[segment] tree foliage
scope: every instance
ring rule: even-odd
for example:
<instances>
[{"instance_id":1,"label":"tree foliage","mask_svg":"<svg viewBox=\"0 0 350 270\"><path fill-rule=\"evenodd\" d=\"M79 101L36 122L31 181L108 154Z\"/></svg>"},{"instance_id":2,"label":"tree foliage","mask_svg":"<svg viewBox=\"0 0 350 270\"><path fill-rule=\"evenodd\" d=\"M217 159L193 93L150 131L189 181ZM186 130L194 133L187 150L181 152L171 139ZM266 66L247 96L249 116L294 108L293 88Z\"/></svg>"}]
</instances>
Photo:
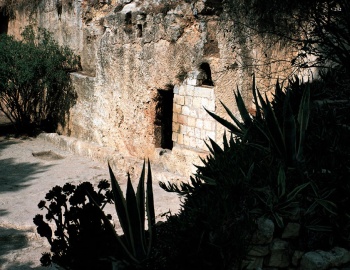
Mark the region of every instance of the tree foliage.
<instances>
[{"instance_id":1,"label":"tree foliage","mask_svg":"<svg viewBox=\"0 0 350 270\"><path fill-rule=\"evenodd\" d=\"M32 130L33 128L40 127L47 131L55 131L59 123L64 125L66 115L69 109L74 103L76 97L71 82L69 73L79 69L79 58L67 47L61 47L53 39L48 31L40 28L36 34L32 27L27 27L22 34L23 39L19 42L10 36L4 35L0 36L0 108L15 125L18 132L27 132Z\"/></svg>"},{"instance_id":2,"label":"tree foliage","mask_svg":"<svg viewBox=\"0 0 350 270\"><path fill-rule=\"evenodd\" d=\"M298 50L297 56L292 60L292 64L301 68L316 67L336 67L341 70L343 74L347 74L350 69L349 53L350 41L350 3L346 0L309 0L301 1L287 0L283 1L257 0L228 0L227 5L229 13L235 22L239 26L261 34L270 34L280 41L283 40L291 44Z\"/></svg>"}]
</instances>

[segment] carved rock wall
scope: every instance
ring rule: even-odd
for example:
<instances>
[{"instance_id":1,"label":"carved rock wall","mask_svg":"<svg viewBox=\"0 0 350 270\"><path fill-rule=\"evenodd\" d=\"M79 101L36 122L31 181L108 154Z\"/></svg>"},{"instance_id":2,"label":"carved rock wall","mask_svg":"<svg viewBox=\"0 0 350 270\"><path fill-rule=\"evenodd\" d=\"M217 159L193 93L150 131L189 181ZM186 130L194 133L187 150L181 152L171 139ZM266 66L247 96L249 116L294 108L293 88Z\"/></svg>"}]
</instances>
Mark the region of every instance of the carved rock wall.
<instances>
[{"instance_id":1,"label":"carved rock wall","mask_svg":"<svg viewBox=\"0 0 350 270\"><path fill-rule=\"evenodd\" d=\"M10 21L8 33L17 36L30 21L51 31L59 42L70 47L81 56L83 71L79 73L73 73L72 77L78 96L77 103L71 110L68 124L63 131L64 134L116 150L122 155L142 158L147 157L168 169L187 175L194 171L193 163L199 163L198 155L205 155L205 145L199 141L209 136L218 142L222 140L223 128L205 116L203 106L221 115L226 115L219 101L223 101L231 109L235 111L232 91L239 87L248 104L251 104L250 90L252 81L251 73L256 72L258 84L268 88L275 84L278 75L282 79L292 72L288 62L275 61L278 59L288 60L294 52L278 43L267 46L268 38L246 33L237 33L234 20L220 10L222 6L210 7L206 6L206 1L150 1L111 0L107 1L67 0L50 1L42 0L39 6L30 19L27 12L16 12L16 19ZM159 96L164 91L172 91L174 95L172 104L162 104L164 111L167 105L173 107L171 136L172 146L166 150L158 149L161 145L159 137L168 136L162 129L162 120L156 115L160 109ZM211 93L203 91L197 96L193 96L204 87ZM177 120L183 116L187 116L186 123ZM179 104L179 96L184 98L184 104ZM190 118L190 113L196 113L195 117Z\"/></svg>"}]
</instances>

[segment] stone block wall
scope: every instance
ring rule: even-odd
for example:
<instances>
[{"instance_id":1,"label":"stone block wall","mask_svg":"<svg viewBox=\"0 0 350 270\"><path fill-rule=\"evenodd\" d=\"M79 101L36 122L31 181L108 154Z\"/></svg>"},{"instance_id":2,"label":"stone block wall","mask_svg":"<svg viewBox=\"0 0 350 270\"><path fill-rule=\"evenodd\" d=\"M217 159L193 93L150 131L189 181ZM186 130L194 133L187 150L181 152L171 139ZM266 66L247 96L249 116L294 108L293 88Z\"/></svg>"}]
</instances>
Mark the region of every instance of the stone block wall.
<instances>
[{"instance_id":1,"label":"stone block wall","mask_svg":"<svg viewBox=\"0 0 350 270\"><path fill-rule=\"evenodd\" d=\"M215 98L214 87L206 86L199 86L191 85L191 79L187 79L188 83L174 88L173 117L173 126L172 141L176 144L200 150L208 150L203 140L208 140L209 137L215 140L216 123L214 119L206 112L204 108L211 111L215 111Z\"/></svg>"}]
</instances>

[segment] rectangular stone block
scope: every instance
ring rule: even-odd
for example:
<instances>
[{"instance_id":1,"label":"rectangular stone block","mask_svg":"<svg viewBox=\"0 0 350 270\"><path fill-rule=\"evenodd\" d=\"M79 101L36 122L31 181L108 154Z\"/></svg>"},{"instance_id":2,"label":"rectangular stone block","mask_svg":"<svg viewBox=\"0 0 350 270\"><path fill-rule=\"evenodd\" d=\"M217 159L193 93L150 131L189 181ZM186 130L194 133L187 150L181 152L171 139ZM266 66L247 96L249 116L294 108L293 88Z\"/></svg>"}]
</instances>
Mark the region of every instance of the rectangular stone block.
<instances>
[{"instance_id":1,"label":"rectangular stone block","mask_svg":"<svg viewBox=\"0 0 350 270\"><path fill-rule=\"evenodd\" d=\"M203 129L201 129L201 139L206 140L207 138L207 131Z\"/></svg>"},{"instance_id":2,"label":"rectangular stone block","mask_svg":"<svg viewBox=\"0 0 350 270\"><path fill-rule=\"evenodd\" d=\"M175 87L177 87L178 91L179 92L175 93L175 90L174 92L174 94L180 94L178 95L184 96L185 94L185 86L183 85L179 86L176 86L173 88L175 89Z\"/></svg>"},{"instance_id":3,"label":"rectangular stone block","mask_svg":"<svg viewBox=\"0 0 350 270\"><path fill-rule=\"evenodd\" d=\"M194 93L195 86L189 85L184 85L184 88L185 96L193 97Z\"/></svg>"},{"instance_id":4,"label":"rectangular stone block","mask_svg":"<svg viewBox=\"0 0 350 270\"><path fill-rule=\"evenodd\" d=\"M207 149L203 140L198 138L196 138L196 144L198 148L203 150L207 150Z\"/></svg>"},{"instance_id":5,"label":"rectangular stone block","mask_svg":"<svg viewBox=\"0 0 350 270\"><path fill-rule=\"evenodd\" d=\"M175 94L174 97L174 103L180 105L184 105L184 96L182 96Z\"/></svg>"},{"instance_id":6,"label":"rectangular stone block","mask_svg":"<svg viewBox=\"0 0 350 270\"><path fill-rule=\"evenodd\" d=\"M188 106L192 106L193 97L189 96L185 96L185 105Z\"/></svg>"},{"instance_id":7,"label":"rectangular stone block","mask_svg":"<svg viewBox=\"0 0 350 270\"><path fill-rule=\"evenodd\" d=\"M172 131L178 133L179 133L180 129L180 124L175 122L173 122L172 125Z\"/></svg>"},{"instance_id":8,"label":"rectangular stone block","mask_svg":"<svg viewBox=\"0 0 350 270\"><path fill-rule=\"evenodd\" d=\"M191 137L190 138L190 145L189 146L196 148L197 148L196 139L197 138Z\"/></svg>"},{"instance_id":9,"label":"rectangular stone block","mask_svg":"<svg viewBox=\"0 0 350 270\"><path fill-rule=\"evenodd\" d=\"M173 89L173 93L175 94L179 94L179 89L182 87L180 86L175 85Z\"/></svg>"},{"instance_id":10,"label":"rectangular stone block","mask_svg":"<svg viewBox=\"0 0 350 270\"><path fill-rule=\"evenodd\" d=\"M180 125L180 128L179 133L182 134L187 134L187 128L189 128L185 125Z\"/></svg>"},{"instance_id":11,"label":"rectangular stone block","mask_svg":"<svg viewBox=\"0 0 350 270\"><path fill-rule=\"evenodd\" d=\"M192 108L191 109L189 113L189 116L196 118L198 117L198 109Z\"/></svg>"},{"instance_id":12,"label":"rectangular stone block","mask_svg":"<svg viewBox=\"0 0 350 270\"><path fill-rule=\"evenodd\" d=\"M187 127L186 134L191 137L195 137L195 128L193 127Z\"/></svg>"},{"instance_id":13,"label":"rectangular stone block","mask_svg":"<svg viewBox=\"0 0 350 270\"><path fill-rule=\"evenodd\" d=\"M203 120L201 119L196 119L196 128L201 129L203 129Z\"/></svg>"},{"instance_id":14,"label":"rectangular stone block","mask_svg":"<svg viewBox=\"0 0 350 270\"><path fill-rule=\"evenodd\" d=\"M184 115L189 116L190 114L190 108L187 106L182 106L182 112L180 112Z\"/></svg>"},{"instance_id":15,"label":"rectangular stone block","mask_svg":"<svg viewBox=\"0 0 350 270\"><path fill-rule=\"evenodd\" d=\"M186 80L186 84L188 85L197 86L199 84L199 80L198 80L194 78L189 78Z\"/></svg>"},{"instance_id":16,"label":"rectangular stone block","mask_svg":"<svg viewBox=\"0 0 350 270\"><path fill-rule=\"evenodd\" d=\"M193 108L202 108L202 99L199 97L194 97L193 100Z\"/></svg>"},{"instance_id":17,"label":"rectangular stone block","mask_svg":"<svg viewBox=\"0 0 350 270\"><path fill-rule=\"evenodd\" d=\"M176 113L181 114L182 112L182 106L178 104L174 104L173 107L173 113Z\"/></svg>"},{"instance_id":18,"label":"rectangular stone block","mask_svg":"<svg viewBox=\"0 0 350 270\"><path fill-rule=\"evenodd\" d=\"M210 131L214 130L212 128L212 121L208 120L204 120L203 126L205 130Z\"/></svg>"},{"instance_id":19,"label":"rectangular stone block","mask_svg":"<svg viewBox=\"0 0 350 270\"><path fill-rule=\"evenodd\" d=\"M179 133L173 132L172 135L172 140L173 142L177 142L178 134Z\"/></svg>"},{"instance_id":20,"label":"rectangular stone block","mask_svg":"<svg viewBox=\"0 0 350 270\"><path fill-rule=\"evenodd\" d=\"M196 86L198 87L195 87L194 92L194 96L198 97L202 97L210 99L213 99L214 97L214 89L212 88L200 87Z\"/></svg>"},{"instance_id":21,"label":"rectangular stone block","mask_svg":"<svg viewBox=\"0 0 350 270\"><path fill-rule=\"evenodd\" d=\"M208 107L209 99L207 98L202 98L201 103L201 105L207 109L208 109Z\"/></svg>"},{"instance_id":22,"label":"rectangular stone block","mask_svg":"<svg viewBox=\"0 0 350 270\"><path fill-rule=\"evenodd\" d=\"M207 109L211 111L215 111L216 107L215 104L215 100L214 99L210 100L209 98L208 103L206 107Z\"/></svg>"},{"instance_id":23,"label":"rectangular stone block","mask_svg":"<svg viewBox=\"0 0 350 270\"><path fill-rule=\"evenodd\" d=\"M184 135L183 138L183 144L189 146L190 144L190 137L186 135Z\"/></svg>"},{"instance_id":24,"label":"rectangular stone block","mask_svg":"<svg viewBox=\"0 0 350 270\"><path fill-rule=\"evenodd\" d=\"M174 112L173 111L172 121L174 122L178 122L178 113Z\"/></svg>"},{"instance_id":25,"label":"rectangular stone block","mask_svg":"<svg viewBox=\"0 0 350 270\"><path fill-rule=\"evenodd\" d=\"M178 144L183 144L184 143L183 138L184 135L182 134L178 134L177 141Z\"/></svg>"},{"instance_id":26,"label":"rectangular stone block","mask_svg":"<svg viewBox=\"0 0 350 270\"><path fill-rule=\"evenodd\" d=\"M197 128L195 128L195 137L199 139L201 139L201 129Z\"/></svg>"},{"instance_id":27,"label":"rectangular stone block","mask_svg":"<svg viewBox=\"0 0 350 270\"><path fill-rule=\"evenodd\" d=\"M193 127L197 126L196 125L196 118L192 117L188 117L188 126Z\"/></svg>"},{"instance_id":28,"label":"rectangular stone block","mask_svg":"<svg viewBox=\"0 0 350 270\"><path fill-rule=\"evenodd\" d=\"M184 115L180 114L178 116L178 123L185 125L189 124L188 123L188 117Z\"/></svg>"}]
</instances>

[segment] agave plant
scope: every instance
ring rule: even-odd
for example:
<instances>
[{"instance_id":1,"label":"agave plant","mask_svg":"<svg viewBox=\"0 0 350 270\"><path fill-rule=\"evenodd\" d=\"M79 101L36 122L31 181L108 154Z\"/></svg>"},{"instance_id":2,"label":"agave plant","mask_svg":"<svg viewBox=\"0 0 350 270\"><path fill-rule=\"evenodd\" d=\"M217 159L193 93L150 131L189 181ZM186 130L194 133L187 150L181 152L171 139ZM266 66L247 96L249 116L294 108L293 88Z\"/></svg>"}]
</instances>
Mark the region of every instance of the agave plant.
<instances>
[{"instance_id":1,"label":"agave plant","mask_svg":"<svg viewBox=\"0 0 350 270\"><path fill-rule=\"evenodd\" d=\"M112 189L116 212L118 216L124 235L120 236L116 233L114 228L107 217L101 209L100 214L105 224L109 226L112 231L115 238L129 258L132 264L140 265L141 264L150 257L155 235L154 233L155 219L154 202L153 197L151 166L148 160L148 171L146 185L146 194L145 191L145 162L144 162L136 193L131 182L130 176L128 173L126 196L125 198L120 186L109 164L109 167ZM146 231L145 224L146 218L147 216L148 227L148 231ZM92 196L88 195L90 199L97 205Z\"/></svg>"},{"instance_id":2,"label":"agave plant","mask_svg":"<svg viewBox=\"0 0 350 270\"><path fill-rule=\"evenodd\" d=\"M308 124L310 113L310 89L308 85L303 93L299 106L297 115L294 115L290 101L290 90L288 87L284 93L277 81L274 95L279 97L284 96L283 107L283 111L282 115L276 115L271 103L266 96L263 98L261 94L255 86L255 79L253 79L253 84L252 91L255 103L255 115L250 115L239 91L234 93L237 106L242 120L238 120L226 105L221 102L227 113L234 123L232 123L210 111L206 110L214 119L227 128L237 137L243 141L271 154L284 162L285 166L299 167L303 163L304 155L303 157L304 150L305 134Z\"/></svg>"}]
</instances>

